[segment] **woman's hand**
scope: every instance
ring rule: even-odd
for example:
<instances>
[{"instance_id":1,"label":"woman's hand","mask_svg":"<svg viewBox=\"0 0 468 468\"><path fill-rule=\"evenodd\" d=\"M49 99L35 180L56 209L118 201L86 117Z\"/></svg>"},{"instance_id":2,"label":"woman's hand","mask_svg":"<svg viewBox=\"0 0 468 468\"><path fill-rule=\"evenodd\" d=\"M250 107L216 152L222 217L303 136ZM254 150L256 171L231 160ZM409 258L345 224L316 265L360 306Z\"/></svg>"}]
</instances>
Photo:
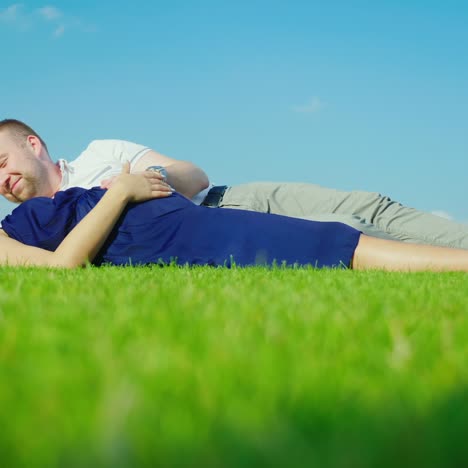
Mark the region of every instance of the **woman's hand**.
<instances>
[{"instance_id":1,"label":"woman's hand","mask_svg":"<svg viewBox=\"0 0 468 468\"><path fill-rule=\"evenodd\" d=\"M128 202L140 202L155 198L161 198L169 196L173 193L173 189L164 181L162 175L157 172L151 171L147 171L135 174L130 174L130 163L127 162L123 165L121 174L113 178L109 184L104 188L108 188L113 191L120 191L125 197Z\"/></svg>"}]
</instances>

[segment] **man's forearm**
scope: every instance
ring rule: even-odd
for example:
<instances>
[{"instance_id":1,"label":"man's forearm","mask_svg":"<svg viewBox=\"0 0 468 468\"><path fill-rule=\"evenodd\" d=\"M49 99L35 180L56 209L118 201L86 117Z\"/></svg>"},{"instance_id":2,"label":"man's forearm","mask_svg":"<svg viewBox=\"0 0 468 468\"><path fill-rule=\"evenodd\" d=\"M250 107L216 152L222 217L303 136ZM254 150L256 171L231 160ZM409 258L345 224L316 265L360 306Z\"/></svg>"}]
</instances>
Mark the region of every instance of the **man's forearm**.
<instances>
[{"instance_id":1,"label":"man's forearm","mask_svg":"<svg viewBox=\"0 0 468 468\"><path fill-rule=\"evenodd\" d=\"M208 187L209 183L207 175L199 168L190 162L181 161L165 167L167 174L167 183L173 187L178 192L188 198L191 198L201 191Z\"/></svg>"},{"instance_id":2,"label":"man's forearm","mask_svg":"<svg viewBox=\"0 0 468 468\"><path fill-rule=\"evenodd\" d=\"M156 165L163 166L167 172L167 182L178 192L188 198L191 198L201 191L208 187L209 183L209 179L203 170L190 162L177 160L166 156L151 150L142 156L132 168L132 172L144 171L147 167Z\"/></svg>"}]
</instances>

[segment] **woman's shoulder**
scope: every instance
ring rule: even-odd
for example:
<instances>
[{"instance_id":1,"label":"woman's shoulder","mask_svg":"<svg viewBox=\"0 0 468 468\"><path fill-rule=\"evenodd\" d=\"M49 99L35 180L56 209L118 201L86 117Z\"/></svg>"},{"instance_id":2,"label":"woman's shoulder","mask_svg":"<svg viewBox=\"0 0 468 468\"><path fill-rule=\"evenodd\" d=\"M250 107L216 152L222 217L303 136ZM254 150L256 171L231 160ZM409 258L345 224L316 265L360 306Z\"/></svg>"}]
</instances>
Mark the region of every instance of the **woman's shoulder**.
<instances>
[{"instance_id":1,"label":"woman's shoulder","mask_svg":"<svg viewBox=\"0 0 468 468\"><path fill-rule=\"evenodd\" d=\"M22 203L18 206L7 216L1 222L1 228L7 236L29 244L31 238L35 238L38 232L45 232L61 230L65 230L72 224L76 224L76 211L85 212L89 211L100 198L99 191L96 191L94 200L90 201L88 198L93 196L92 190L87 190L80 188L72 188L64 191L57 192L53 198L45 197L36 197ZM76 209L79 205L80 209Z\"/></svg>"}]
</instances>

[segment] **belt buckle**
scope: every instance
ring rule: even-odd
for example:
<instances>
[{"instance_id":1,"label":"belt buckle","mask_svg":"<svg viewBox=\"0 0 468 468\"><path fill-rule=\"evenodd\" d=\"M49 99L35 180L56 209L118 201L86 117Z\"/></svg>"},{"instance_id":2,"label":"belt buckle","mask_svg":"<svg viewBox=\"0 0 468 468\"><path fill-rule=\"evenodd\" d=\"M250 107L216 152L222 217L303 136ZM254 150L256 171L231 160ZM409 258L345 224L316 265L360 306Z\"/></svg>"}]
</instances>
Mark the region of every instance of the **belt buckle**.
<instances>
[{"instance_id":1,"label":"belt buckle","mask_svg":"<svg viewBox=\"0 0 468 468\"><path fill-rule=\"evenodd\" d=\"M213 186L209 191L207 195L201 204L203 206L211 207L212 208L218 208L228 187L226 186Z\"/></svg>"}]
</instances>

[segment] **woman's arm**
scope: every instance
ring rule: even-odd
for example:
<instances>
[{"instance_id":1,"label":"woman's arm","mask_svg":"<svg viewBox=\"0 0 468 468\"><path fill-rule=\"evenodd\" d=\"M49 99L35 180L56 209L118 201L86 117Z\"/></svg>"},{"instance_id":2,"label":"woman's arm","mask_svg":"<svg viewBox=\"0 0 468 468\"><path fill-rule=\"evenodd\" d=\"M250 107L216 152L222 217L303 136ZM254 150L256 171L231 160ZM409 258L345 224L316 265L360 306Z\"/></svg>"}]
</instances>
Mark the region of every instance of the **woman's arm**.
<instances>
[{"instance_id":1,"label":"woman's arm","mask_svg":"<svg viewBox=\"0 0 468 468\"><path fill-rule=\"evenodd\" d=\"M124 209L129 202L137 202L172 194L170 187L162 188L161 182L153 172L146 172L139 175L129 174L129 164L125 164L123 173L116 180L98 203L78 224L65 238L54 252L25 245L8 237L3 231L0 237L0 264L18 266L48 266L70 268L82 266L93 259L109 235Z\"/></svg>"}]
</instances>

